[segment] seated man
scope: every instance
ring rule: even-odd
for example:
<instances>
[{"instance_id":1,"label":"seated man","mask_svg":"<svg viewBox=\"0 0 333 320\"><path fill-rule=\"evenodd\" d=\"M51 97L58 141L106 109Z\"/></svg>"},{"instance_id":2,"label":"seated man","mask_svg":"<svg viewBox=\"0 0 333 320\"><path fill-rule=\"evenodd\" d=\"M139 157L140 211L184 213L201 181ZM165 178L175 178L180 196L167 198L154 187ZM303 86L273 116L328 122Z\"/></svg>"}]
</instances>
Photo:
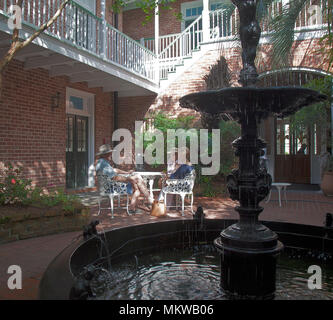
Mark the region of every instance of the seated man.
<instances>
[{"instance_id":1,"label":"seated man","mask_svg":"<svg viewBox=\"0 0 333 320\"><path fill-rule=\"evenodd\" d=\"M181 155L183 153L187 154L186 155L186 162L183 164L179 164L179 157L177 151L175 154L175 166L173 172L172 172L163 179L184 179L186 175L188 175L194 168L190 162L188 161L190 154L189 148L185 148L180 150ZM161 189L161 191L158 198L159 201L163 199L164 197L163 191Z\"/></svg>"},{"instance_id":2,"label":"seated man","mask_svg":"<svg viewBox=\"0 0 333 320\"><path fill-rule=\"evenodd\" d=\"M98 159L96 166L96 174L101 173L110 177L115 181L124 182L128 182L127 188L128 194L132 193L132 197L129 210L129 213L135 213L136 210L137 200L141 193L148 199L150 205L153 203L153 199L151 198L148 190L141 176L132 174L133 172L132 170L128 172L112 167L110 163L112 163L112 151L113 151L109 145L105 144L100 147L99 151L96 155Z\"/></svg>"}]
</instances>

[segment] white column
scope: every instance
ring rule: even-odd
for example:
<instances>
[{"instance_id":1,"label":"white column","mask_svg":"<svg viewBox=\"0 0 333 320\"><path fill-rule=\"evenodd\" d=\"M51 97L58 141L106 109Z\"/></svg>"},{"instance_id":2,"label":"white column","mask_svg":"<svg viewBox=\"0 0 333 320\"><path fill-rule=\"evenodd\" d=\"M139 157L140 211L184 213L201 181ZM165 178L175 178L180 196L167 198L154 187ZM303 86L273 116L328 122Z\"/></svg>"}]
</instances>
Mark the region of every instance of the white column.
<instances>
[{"instance_id":1,"label":"white column","mask_svg":"<svg viewBox=\"0 0 333 320\"><path fill-rule=\"evenodd\" d=\"M210 30L209 12L209 0L203 0L203 4L202 19L203 37L203 42L205 42L209 41L210 35Z\"/></svg>"},{"instance_id":2,"label":"white column","mask_svg":"<svg viewBox=\"0 0 333 320\"><path fill-rule=\"evenodd\" d=\"M159 8L158 1L156 2L155 11L155 23L154 27L155 35L155 52L157 56L159 53Z\"/></svg>"},{"instance_id":3,"label":"white column","mask_svg":"<svg viewBox=\"0 0 333 320\"><path fill-rule=\"evenodd\" d=\"M158 0L156 1L155 12L155 22L154 26L155 36L155 53L157 57L155 73L155 79L158 84L159 82L159 59L158 57L160 52L159 43L159 9Z\"/></svg>"},{"instance_id":4,"label":"white column","mask_svg":"<svg viewBox=\"0 0 333 320\"><path fill-rule=\"evenodd\" d=\"M106 0L101 0L101 17L102 21L101 40L101 54L103 58L106 58L107 54L106 55L107 50L106 46L107 42L106 37L107 37L106 22L105 16L106 12Z\"/></svg>"}]
</instances>

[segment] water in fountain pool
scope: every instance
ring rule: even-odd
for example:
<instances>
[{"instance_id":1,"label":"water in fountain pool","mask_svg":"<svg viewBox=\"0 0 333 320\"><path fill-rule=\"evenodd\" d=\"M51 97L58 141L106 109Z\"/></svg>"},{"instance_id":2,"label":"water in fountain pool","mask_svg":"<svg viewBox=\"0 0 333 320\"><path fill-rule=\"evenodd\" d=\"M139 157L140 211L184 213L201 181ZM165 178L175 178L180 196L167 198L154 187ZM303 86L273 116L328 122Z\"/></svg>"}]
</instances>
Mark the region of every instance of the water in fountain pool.
<instances>
[{"instance_id":1,"label":"water in fountain pool","mask_svg":"<svg viewBox=\"0 0 333 320\"><path fill-rule=\"evenodd\" d=\"M227 299L220 287L220 257L215 248L209 244L202 246L197 246L193 249L175 249L155 254L147 254L127 262L114 265L111 272L107 291L97 297L99 299L119 300L123 299L138 300L180 300L202 300ZM284 254L278 259L275 300L295 300L299 299L306 300L333 300L333 271L316 261L291 259ZM321 290L309 290L308 285L308 280L311 275L306 272L311 264L321 264L323 277Z\"/></svg>"}]
</instances>

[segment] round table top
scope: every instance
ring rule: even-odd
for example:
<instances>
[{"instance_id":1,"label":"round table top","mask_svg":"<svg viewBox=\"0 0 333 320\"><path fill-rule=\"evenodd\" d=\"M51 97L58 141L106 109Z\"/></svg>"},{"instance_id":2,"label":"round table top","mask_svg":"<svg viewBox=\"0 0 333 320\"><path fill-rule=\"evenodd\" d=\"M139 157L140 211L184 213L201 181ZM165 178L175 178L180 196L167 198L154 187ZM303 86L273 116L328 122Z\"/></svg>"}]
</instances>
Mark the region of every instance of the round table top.
<instances>
[{"instance_id":1,"label":"round table top","mask_svg":"<svg viewBox=\"0 0 333 320\"><path fill-rule=\"evenodd\" d=\"M278 182L280 183L272 183L272 186L289 186L292 184L290 183Z\"/></svg>"},{"instance_id":2,"label":"round table top","mask_svg":"<svg viewBox=\"0 0 333 320\"><path fill-rule=\"evenodd\" d=\"M163 175L163 173L161 172L153 172L143 171L141 172L137 171L133 173L143 175L150 175L148 176L155 175Z\"/></svg>"}]
</instances>

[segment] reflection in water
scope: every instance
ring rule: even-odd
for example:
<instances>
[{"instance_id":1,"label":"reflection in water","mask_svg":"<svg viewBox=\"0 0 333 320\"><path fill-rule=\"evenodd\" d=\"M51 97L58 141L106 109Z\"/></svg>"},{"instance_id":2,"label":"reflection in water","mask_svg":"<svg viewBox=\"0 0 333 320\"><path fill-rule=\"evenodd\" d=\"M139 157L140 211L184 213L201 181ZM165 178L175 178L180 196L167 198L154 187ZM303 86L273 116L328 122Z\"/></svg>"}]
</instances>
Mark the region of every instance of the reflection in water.
<instances>
[{"instance_id":1,"label":"reflection in water","mask_svg":"<svg viewBox=\"0 0 333 320\"><path fill-rule=\"evenodd\" d=\"M113 266L111 274L112 278L107 292L97 298L102 299L119 300L123 299L140 300L203 300L226 299L220 287L220 257L213 246L204 245L191 250L182 250L176 249L156 254L149 254L133 259L133 263L124 263ZM277 273L277 287L275 299L280 300L329 300L333 299L333 272L317 261L297 260L288 258L282 255L279 259ZM307 281L311 275L306 272L310 264L319 264L322 268L322 290L310 290L307 285Z\"/></svg>"}]
</instances>

